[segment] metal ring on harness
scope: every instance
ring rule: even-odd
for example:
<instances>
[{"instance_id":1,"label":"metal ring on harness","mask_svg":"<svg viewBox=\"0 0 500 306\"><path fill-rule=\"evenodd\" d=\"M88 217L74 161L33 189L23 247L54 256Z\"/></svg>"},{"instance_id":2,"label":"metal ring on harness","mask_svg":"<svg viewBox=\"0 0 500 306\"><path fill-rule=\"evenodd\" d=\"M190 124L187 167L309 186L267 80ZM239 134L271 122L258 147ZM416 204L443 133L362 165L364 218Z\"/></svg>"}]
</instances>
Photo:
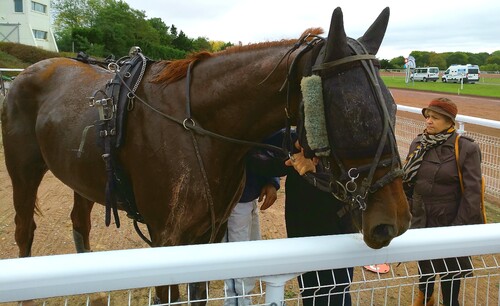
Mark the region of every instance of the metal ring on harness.
<instances>
[{"instance_id":1,"label":"metal ring on harness","mask_svg":"<svg viewBox=\"0 0 500 306\"><path fill-rule=\"evenodd\" d=\"M108 64L108 68L111 72L112 71L118 72L119 70L119 66L116 62L112 62Z\"/></svg>"},{"instance_id":2,"label":"metal ring on harness","mask_svg":"<svg viewBox=\"0 0 500 306\"><path fill-rule=\"evenodd\" d=\"M347 191L343 184L341 182L337 181L333 182L330 182L330 190L332 190L331 193L334 197L340 201L346 201L347 199ZM334 192L333 189L333 185L337 186L337 192Z\"/></svg>"},{"instance_id":3,"label":"metal ring on harness","mask_svg":"<svg viewBox=\"0 0 500 306\"><path fill-rule=\"evenodd\" d=\"M357 173L357 175L355 177L351 175L351 171L355 171L358 169L356 168L352 168L348 170L348 174L349 178L353 181L359 177L359 173Z\"/></svg>"},{"instance_id":4,"label":"metal ring on harness","mask_svg":"<svg viewBox=\"0 0 500 306\"><path fill-rule=\"evenodd\" d=\"M184 119L182 123L183 127L187 130L189 130L189 126L188 128L186 124L189 120L191 122L191 126L194 126L192 127L196 126L196 125L193 119L191 118L188 118Z\"/></svg>"},{"instance_id":5,"label":"metal ring on harness","mask_svg":"<svg viewBox=\"0 0 500 306\"><path fill-rule=\"evenodd\" d=\"M356 176L352 176L351 171L355 171L358 169L356 168L352 168L348 170L348 175L350 179L350 181L346 182L345 187L345 188L348 192L353 193L357 190L357 183L354 181L359 177L359 173L358 172Z\"/></svg>"},{"instance_id":6,"label":"metal ring on harness","mask_svg":"<svg viewBox=\"0 0 500 306\"><path fill-rule=\"evenodd\" d=\"M127 111L132 111L135 105L134 101L135 95L133 92L128 92L127 94L128 102L127 107Z\"/></svg>"},{"instance_id":7,"label":"metal ring on harness","mask_svg":"<svg viewBox=\"0 0 500 306\"><path fill-rule=\"evenodd\" d=\"M354 180L353 178L353 180L347 182L346 181L345 188L348 192L353 193L355 192L357 188L357 184Z\"/></svg>"}]
</instances>

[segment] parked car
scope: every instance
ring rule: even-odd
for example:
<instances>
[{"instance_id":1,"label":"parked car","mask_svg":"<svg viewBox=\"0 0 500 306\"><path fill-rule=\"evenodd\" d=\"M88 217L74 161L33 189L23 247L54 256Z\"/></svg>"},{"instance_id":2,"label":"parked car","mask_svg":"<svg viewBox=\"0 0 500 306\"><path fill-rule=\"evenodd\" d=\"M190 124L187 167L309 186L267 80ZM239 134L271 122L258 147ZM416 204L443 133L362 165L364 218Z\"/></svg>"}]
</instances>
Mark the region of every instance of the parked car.
<instances>
[{"instance_id":1,"label":"parked car","mask_svg":"<svg viewBox=\"0 0 500 306\"><path fill-rule=\"evenodd\" d=\"M437 67L418 67L420 68L415 68L410 78L415 81L421 81L426 82L431 81L436 82L439 78L439 68Z\"/></svg>"},{"instance_id":2,"label":"parked car","mask_svg":"<svg viewBox=\"0 0 500 306\"><path fill-rule=\"evenodd\" d=\"M463 83L474 83L479 81L480 77L480 71L478 65L466 64L468 65L453 65L448 68L443 74L441 78L442 82L454 82L458 83L463 81Z\"/></svg>"}]
</instances>

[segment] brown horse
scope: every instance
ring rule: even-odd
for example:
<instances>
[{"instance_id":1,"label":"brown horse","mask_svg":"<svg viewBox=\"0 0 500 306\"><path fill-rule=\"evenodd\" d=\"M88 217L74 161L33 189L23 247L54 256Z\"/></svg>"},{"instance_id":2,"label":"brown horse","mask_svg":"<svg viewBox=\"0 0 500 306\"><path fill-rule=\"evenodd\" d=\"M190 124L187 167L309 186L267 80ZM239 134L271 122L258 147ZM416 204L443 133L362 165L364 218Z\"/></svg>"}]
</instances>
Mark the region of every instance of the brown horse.
<instances>
[{"instance_id":1,"label":"brown horse","mask_svg":"<svg viewBox=\"0 0 500 306\"><path fill-rule=\"evenodd\" d=\"M134 107L127 110L123 144L116 151L116 160L130 182L138 212L147 226L153 247L207 243L221 240L228 215L241 194L244 174L244 157L250 147L209 135L206 131L229 138L257 142L283 127L287 115L293 125L299 123L299 107L302 97L300 87L300 78L313 74L321 76L327 134L332 153L323 159L324 164L331 163L329 179L318 185L327 186L350 206L368 247L379 248L388 245L393 238L405 232L409 226L410 216L399 173L399 163L392 128L395 118L396 107L391 95L379 76L375 57L384 36L389 17L389 9L385 9L364 35L357 40L346 37L342 12L338 7L333 13L328 39L303 39L295 44L290 41L272 42L233 48L214 54L203 53L185 60L149 63L137 88L133 93ZM49 170L74 191L74 206L71 215L75 236L82 246L80 251L89 250L90 214L94 202L105 204L106 171L98 133L90 129L85 138L81 135L84 129L99 120L98 111L88 106L88 97L104 88L115 75L109 70L65 58L43 60L24 70L14 81L2 113L2 128L6 165L12 181L16 228L15 237L21 257L30 256L36 226L33 218L38 187L45 173ZM156 292L163 302L167 300L167 290L160 290ZM171 298L175 299L178 291L174 290ZM85 139L83 150L77 150L82 143Z\"/></svg>"}]
</instances>

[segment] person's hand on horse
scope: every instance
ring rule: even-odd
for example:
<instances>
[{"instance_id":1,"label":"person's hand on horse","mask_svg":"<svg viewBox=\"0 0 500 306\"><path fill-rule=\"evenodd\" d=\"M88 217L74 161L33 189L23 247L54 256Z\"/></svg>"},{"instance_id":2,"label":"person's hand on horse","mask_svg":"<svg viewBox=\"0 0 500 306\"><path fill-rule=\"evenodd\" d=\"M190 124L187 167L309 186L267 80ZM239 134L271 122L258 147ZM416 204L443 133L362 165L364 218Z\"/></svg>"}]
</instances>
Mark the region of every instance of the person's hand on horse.
<instances>
[{"instance_id":1,"label":"person's hand on horse","mask_svg":"<svg viewBox=\"0 0 500 306\"><path fill-rule=\"evenodd\" d=\"M288 166L293 166L295 169L301 176L308 172L316 172L316 164L317 166L319 160L315 157L312 159L306 158L304 155L304 151L303 149L297 141L295 144L296 148L301 150L297 153L292 155L289 159L285 161L285 165Z\"/></svg>"},{"instance_id":2,"label":"person's hand on horse","mask_svg":"<svg viewBox=\"0 0 500 306\"><path fill-rule=\"evenodd\" d=\"M277 198L277 191L275 186L271 184L266 184L266 185L262 187L260 195L258 199L258 202L263 202L260 208L260 210L265 210L271 206L273 205Z\"/></svg>"}]
</instances>

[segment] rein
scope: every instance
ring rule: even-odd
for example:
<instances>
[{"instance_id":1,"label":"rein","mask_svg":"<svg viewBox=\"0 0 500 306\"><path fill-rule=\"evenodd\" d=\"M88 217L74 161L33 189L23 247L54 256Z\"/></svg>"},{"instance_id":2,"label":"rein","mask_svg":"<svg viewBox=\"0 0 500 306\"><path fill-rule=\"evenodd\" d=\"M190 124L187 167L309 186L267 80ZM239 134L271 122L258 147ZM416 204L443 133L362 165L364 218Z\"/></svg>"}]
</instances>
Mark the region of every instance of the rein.
<instances>
[{"instance_id":1,"label":"rein","mask_svg":"<svg viewBox=\"0 0 500 306\"><path fill-rule=\"evenodd\" d=\"M280 148L272 145L237 139L218 134L198 126L191 115L191 97L190 92L192 71L194 62L191 62L188 67L186 77L186 118L182 120L176 118L161 111L145 101L135 93L135 89L131 89L122 79L122 84L129 92L129 98L132 100L137 100L159 115L181 125L190 132L197 159L203 178L203 182L208 203L210 213L212 228L209 243L214 242L221 223L216 228L216 223L214 203L206 172L197 141L195 136L195 132L199 134L215 138L227 142L243 145L257 147L276 152L281 153L285 152L284 148ZM309 34L301 39L288 51L285 53L276 66L271 72L259 85L265 82L274 72L282 61L301 46L309 36ZM281 89L288 83L287 98L287 105L285 110L286 116L286 135L290 138L290 131L289 100L290 84L288 76ZM290 67L288 74L290 76L296 65L297 60L304 54L312 49L313 43L309 43L299 53L294 59ZM151 246L151 241L145 237L134 223L135 228L141 238ZM317 42L316 38L313 42Z\"/></svg>"},{"instance_id":2,"label":"rein","mask_svg":"<svg viewBox=\"0 0 500 306\"><path fill-rule=\"evenodd\" d=\"M332 172L312 173L307 173L303 176L307 181L319 189L331 193L338 199L348 204L353 208L356 203L360 210L365 210L367 206L365 200L368 194L375 192L398 177L402 175L401 164L395 143L394 129L389 119L389 115L381 89L377 79L374 64L376 57L367 53L365 48L358 42L366 54L358 54L353 46L349 44L356 54L334 61L314 65L308 69L316 74L320 74L324 71L332 70L350 63L361 63L369 78L371 86L376 95L378 104L383 116L384 127L373 163L346 170L341 160L333 149L331 155L340 170L340 174L335 179ZM155 113L184 127L184 129L189 130L202 176L210 213L212 228L209 242L214 242L221 223L216 228L216 222L214 204L206 172L195 133L215 138L227 142L243 145L257 147L291 156L293 148L291 133L290 99L292 82L299 59L306 53L312 50L314 46L321 46L325 39L317 36L309 42L305 40L311 35L306 35L299 40L290 50L285 53L271 72L259 85L264 83L276 70L279 65L285 58L290 57L292 53L305 44L304 48L296 55L288 68L287 76L280 90L287 88L287 93L285 111L286 116L285 137L282 148L271 145L232 138L207 130L197 125L191 114L191 99L190 92L192 73L194 62L189 63L186 76L186 117L181 120L161 111L147 102L136 94L137 84L131 89L121 75L117 74L121 81L121 85L128 91L127 96L131 101L139 101ZM377 168L391 166L391 170L382 177L372 184L373 178ZM384 148L388 138L391 146L392 158L381 160ZM321 157L321 164L325 170L331 170L329 162L325 157ZM360 188L356 181L360 173L368 171L368 176L362 180ZM137 232L150 246L152 242L145 238L136 225ZM316 61L321 57L317 54Z\"/></svg>"}]
</instances>

